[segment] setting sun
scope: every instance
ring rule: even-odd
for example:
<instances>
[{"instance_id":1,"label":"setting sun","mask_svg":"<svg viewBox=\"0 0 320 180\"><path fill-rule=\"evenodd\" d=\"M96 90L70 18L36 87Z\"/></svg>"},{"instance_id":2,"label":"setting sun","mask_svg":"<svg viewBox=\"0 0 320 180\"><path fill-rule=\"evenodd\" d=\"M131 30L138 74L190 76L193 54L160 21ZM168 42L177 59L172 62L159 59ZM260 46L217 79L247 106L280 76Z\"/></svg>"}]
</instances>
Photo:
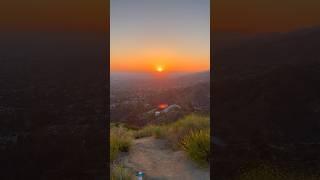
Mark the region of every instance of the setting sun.
<instances>
[{"instance_id":1,"label":"setting sun","mask_svg":"<svg viewBox=\"0 0 320 180\"><path fill-rule=\"evenodd\" d=\"M157 72L163 72L164 70L165 69L161 66L159 66L156 68Z\"/></svg>"}]
</instances>

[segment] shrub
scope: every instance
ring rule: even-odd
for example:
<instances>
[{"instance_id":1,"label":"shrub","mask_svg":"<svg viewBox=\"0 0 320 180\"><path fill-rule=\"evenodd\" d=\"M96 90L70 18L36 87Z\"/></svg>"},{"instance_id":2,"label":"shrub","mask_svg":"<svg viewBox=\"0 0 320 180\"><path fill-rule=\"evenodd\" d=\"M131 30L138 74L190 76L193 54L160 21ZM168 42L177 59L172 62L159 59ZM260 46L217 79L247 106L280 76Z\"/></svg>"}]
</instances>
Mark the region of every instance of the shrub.
<instances>
[{"instance_id":1,"label":"shrub","mask_svg":"<svg viewBox=\"0 0 320 180\"><path fill-rule=\"evenodd\" d=\"M140 130L139 130L134 133L134 137L136 138L140 138L153 136L157 138L165 137L164 136L164 134L165 126L163 126L149 125L145 127Z\"/></svg>"},{"instance_id":2,"label":"shrub","mask_svg":"<svg viewBox=\"0 0 320 180\"><path fill-rule=\"evenodd\" d=\"M185 136L181 143L182 148L186 151L189 157L200 165L203 166L207 166L209 162L210 150L210 133L209 128L205 130L193 131L189 134Z\"/></svg>"},{"instance_id":3,"label":"shrub","mask_svg":"<svg viewBox=\"0 0 320 180\"><path fill-rule=\"evenodd\" d=\"M152 134L153 128L155 126L149 125L147 126L146 126L143 128L139 130L134 133L134 138L138 139L139 138L148 137L152 136L153 132Z\"/></svg>"},{"instance_id":4,"label":"shrub","mask_svg":"<svg viewBox=\"0 0 320 180\"><path fill-rule=\"evenodd\" d=\"M179 147L182 145L181 143L184 138L189 134L194 131L200 131L198 130L208 129L210 126L210 121L209 117L192 114L193 115L189 115L171 124L168 130L168 138L171 142L174 147Z\"/></svg>"},{"instance_id":5,"label":"shrub","mask_svg":"<svg viewBox=\"0 0 320 180\"><path fill-rule=\"evenodd\" d=\"M154 128L153 135L155 138L161 138L165 137L166 127L164 126L157 126Z\"/></svg>"},{"instance_id":6,"label":"shrub","mask_svg":"<svg viewBox=\"0 0 320 180\"><path fill-rule=\"evenodd\" d=\"M110 131L110 159L111 161L115 160L119 153L120 152L128 152L132 142L132 133L126 129L122 127L113 127Z\"/></svg>"},{"instance_id":7,"label":"shrub","mask_svg":"<svg viewBox=\"0 0 320 180\"><path fill-rule=\"evenodd\" d=\"M114 140L110 140L110 161L111 161L115 160L119 152L119 150Z\"/></svg>"},{"instance_id":8,"label":"shrub","mask_svg":"<svg viewBox=\"0 0 320 180\"><path fill-rule=\"evenodd\" d=\"M111 169L111 180L130 180L134 179L134 175L133 174L129 169L124 167L121 165L114 165Z\"/></svg>"}]
</instances>

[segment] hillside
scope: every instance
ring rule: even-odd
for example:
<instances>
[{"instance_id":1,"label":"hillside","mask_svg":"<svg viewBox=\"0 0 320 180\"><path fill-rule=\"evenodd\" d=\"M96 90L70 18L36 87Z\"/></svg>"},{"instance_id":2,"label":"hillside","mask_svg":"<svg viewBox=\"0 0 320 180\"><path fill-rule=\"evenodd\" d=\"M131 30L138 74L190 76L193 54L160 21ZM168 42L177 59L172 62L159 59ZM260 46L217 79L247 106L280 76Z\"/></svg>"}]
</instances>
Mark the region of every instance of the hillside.
<instances>
[{"instance_id":1,"label":"hillside","mask_svg":"<svg viewBox=\"0 0 320 180\"><path fill-rule=\"evenodd\" d=\"M106 101L100 97L106 97L104 64L106 46L104 34L84 33L1 33L0 52L0 82L1 86L0 95L0 141L1 179L92 179L106 176L105 168L106 150L104 145L105 139L105 118Z\"/></svg>"},{"instance_id":2,"label":"hillside","mask_svg":"<svg viewBox=\"0 0 320 180\"><path fill-rule=\"evenodd\" d=\"M310 166L311 161L316 164L320 162L319 156L320 130L320 115L319 111L320 103L319 86L320 78L320 29L314 28L287 33L264 35L243 42L232 47L218 49L214 49L215 66L214 75L214 115L215 135L229 144L228 150L216 149L215 158L216 167L229 166L231 171L236 172L242 165L259 161L267 161L277 165L289 166L312 172L314 166ZM221 176L228 174L228 172L219 171ZM235 157L239 161L227 162ZM230 156L230 160L220 158Z\"/></svg>"}]
</instances>

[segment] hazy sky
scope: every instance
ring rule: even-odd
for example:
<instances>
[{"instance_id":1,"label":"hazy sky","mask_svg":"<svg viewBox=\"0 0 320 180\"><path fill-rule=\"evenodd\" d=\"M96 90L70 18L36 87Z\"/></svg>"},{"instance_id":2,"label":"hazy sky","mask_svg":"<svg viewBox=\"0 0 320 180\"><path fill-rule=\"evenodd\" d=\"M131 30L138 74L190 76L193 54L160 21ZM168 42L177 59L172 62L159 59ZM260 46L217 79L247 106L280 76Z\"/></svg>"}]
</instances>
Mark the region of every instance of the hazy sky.
<instances>
[{"instance_id":1,"label":"hazy sky","mask_svg":"<svg viewBox=\"0 0 320 180\"><path fill-rule=\"evenodd\" d=\"M212 6L213 18L213 31L220 31L245 32L249 33L270 32L283 32L292 31L292 30L320 25L320 0L213 0Z\"/></svg>"},{"instance_id":2,"label":"hazy sky","mask_svg":"<svg viewBox=\"0 0 320 180\"><path fill-rule=\"evenodd\" d=\"M111 0L110 5L111 11L110 15L111 61L111 71L126 71L145 72L154 71L158 65L168 72L179 71L201 71L208 70L210 65L210 0Z\"/></svg>"}]
</instances>

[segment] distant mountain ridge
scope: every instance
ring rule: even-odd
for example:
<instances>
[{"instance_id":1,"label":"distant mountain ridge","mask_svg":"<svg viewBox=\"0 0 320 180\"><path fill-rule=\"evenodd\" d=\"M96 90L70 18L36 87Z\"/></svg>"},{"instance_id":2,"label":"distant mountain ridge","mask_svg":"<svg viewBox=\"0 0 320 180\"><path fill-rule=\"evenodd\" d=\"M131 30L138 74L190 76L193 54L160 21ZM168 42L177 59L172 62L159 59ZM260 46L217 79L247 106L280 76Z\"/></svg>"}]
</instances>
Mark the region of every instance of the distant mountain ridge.
<instances>
[{"instance_id":1,"label":"distant mountain ridge","mask_svg":"<svg viewBox=\"0 0 320 180\"><path fill-rule=\"evenodd\" d=\"M121 88L119 87L126 88L149 88L153 89L158 88L164 88L168 89L178 87L183 87L192 86L200 82L209 82L210 80L210 74L209 70L204 72L190 73L173 73L161 78L157 78L151 74L145 73L112 73L110 79L111 80L110 85L111 89L116 88Z\"/></svg>"}]
</instances>

